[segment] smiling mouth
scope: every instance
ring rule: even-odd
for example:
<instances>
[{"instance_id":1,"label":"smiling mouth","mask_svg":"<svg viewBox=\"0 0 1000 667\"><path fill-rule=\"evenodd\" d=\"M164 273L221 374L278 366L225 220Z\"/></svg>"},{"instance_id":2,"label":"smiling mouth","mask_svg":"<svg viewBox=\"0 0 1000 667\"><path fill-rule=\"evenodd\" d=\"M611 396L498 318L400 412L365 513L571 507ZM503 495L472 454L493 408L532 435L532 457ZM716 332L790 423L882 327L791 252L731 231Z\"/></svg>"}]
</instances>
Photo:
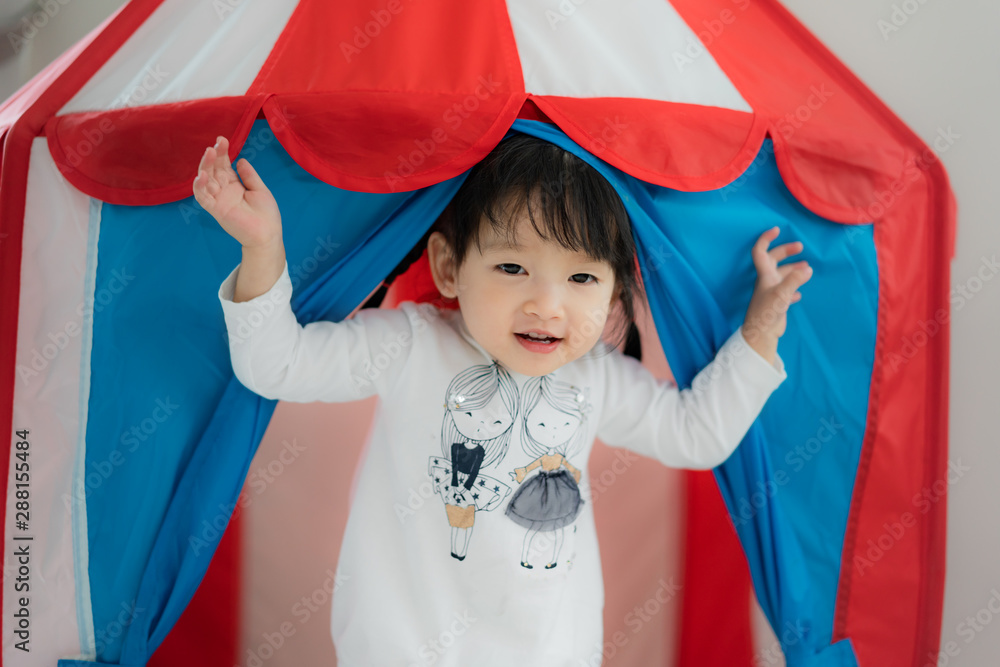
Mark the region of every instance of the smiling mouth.
<instances>
[{"instance_id":1,"label":"smiling mouth","mask_svg":"<svg viewBox=\"0 0 1000 667\"><path fill-rule=\"evenodd\" d=\"M521 338L525 340L538 343L549 344L562 340L561 338L551 337L552 336L544 337L533 337L526 334L517 333L516 335Z\"/></svg>"}]
</instances>

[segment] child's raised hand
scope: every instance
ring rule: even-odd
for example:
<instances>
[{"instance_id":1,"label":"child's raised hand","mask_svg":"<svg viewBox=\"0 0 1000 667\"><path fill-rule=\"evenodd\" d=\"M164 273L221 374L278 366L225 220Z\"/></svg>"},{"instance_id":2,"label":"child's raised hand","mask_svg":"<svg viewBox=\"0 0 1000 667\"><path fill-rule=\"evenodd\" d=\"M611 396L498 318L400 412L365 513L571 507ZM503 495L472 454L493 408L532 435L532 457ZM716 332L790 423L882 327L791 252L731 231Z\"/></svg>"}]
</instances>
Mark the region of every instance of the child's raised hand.
<instances>
[{"instance_id":1,"label":"child's raised hand","mask_svg":"<svg viewBox=\"0 0 1000 667\"><path fill-rule=\"evenodd\" d=\"M787 320L786 313L790 305L801 299L800 287L811 278L812 269L805 260L778 266L778 262L803 250L803 244L797 241L780 245L768 251L768 246L778 236L779 228L774 227L761 234L751 250L752 257L757 273L757 279L743 325L743 334L750 346L770 362L774 363L778 338L784 334Z\"/></svg>"},{"instance_id":2,"label":"child's raised hand","mask_svg":"<svg viewBox=\"0 0 1000 667\"><path fill-rule=\"evenodd\" d=\"M199 204L220 223L225 230L245 247L257 247L281 240L281 222L279 209L275 199L249 161L242 157L238 162L239 178L231 166L228 154L228 140L220 135L215 146L207 148L199 164L198 175L193 183L193 193Z\"/></svg>"}]
</instances>

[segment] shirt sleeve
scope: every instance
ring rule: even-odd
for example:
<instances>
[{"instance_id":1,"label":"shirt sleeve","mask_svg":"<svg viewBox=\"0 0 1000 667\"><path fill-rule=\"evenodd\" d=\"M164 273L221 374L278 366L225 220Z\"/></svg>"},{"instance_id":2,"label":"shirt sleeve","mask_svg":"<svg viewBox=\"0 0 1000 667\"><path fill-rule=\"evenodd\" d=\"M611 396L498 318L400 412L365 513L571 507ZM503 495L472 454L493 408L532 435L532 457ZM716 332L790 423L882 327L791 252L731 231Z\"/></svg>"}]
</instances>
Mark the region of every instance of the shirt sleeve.
<instances>
[{"instance_id":1,"label":"shirt sleeve","mask_svg":"<svg viewBox=\"0 0 1000 667\"><path fill-rule=\"evenodd\" d=\"M413 319L420 317L412 303L402 303L398 309L360 309L353 317L340 322L316 321L301 327L290 305L292 287L286 262L281 275L268 291L248 301L237 303L232 301L240 265L236 267L220 286L218 296L224 313L234 374L245 387L266 398L294 402L342 402L362 399L377 393L385 394L394 386L408 360L412 346L414 330Z\"/></svg>"},{"instance_id":2,"label":"shirt sleeve","mask_svg":"<svg viewBox=\"0 0 1000 667\"><path fill-rule=\"evenodd\" d=\"M607 387L597 435L607 445L625 448L655 459L670 467L693 469L711 469L723 463L740 443L771 394L787 376L780 356L771 364L746 343L741 326L724 344L714 359L696 375L690 388L679 390L676 385L657 378L637 360L614 350L605 357Z\"/></svg>"}]
</instances>

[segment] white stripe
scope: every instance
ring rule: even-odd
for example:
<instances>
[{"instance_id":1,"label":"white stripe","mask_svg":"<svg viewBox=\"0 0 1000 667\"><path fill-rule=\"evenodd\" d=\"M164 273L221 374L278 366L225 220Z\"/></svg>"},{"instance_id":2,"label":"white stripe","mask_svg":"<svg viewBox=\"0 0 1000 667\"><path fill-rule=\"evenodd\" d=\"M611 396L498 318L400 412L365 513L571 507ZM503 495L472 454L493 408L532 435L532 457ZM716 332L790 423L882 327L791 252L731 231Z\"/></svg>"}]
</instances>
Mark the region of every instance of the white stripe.
<instances>
[{"instance_id":1,"label":"white stripe","mask_svg":"<svg viewBox=\"0 0 1000 667\"><path fill-rule=\"evenodd\" d=\"M297 4L296 0L166 0L60 111L60 115L74 112L138 106L245 94L261 69Z\"/></svg>"},{"instance_id":2,"label":"white stripe","mask_svg":"<svg viewBox=\"0 0 1000 667\"><path fill-rule=\"evenodd\" d=\"M86 564L86 523L82 525L84 544L80 559L74 559L74 519L70 500L81 436L85 429L87 378L80 378L81 368L88 370L82 349L89 334L84 332L85 285L96 267L88 258L88 237L91 223L88 197L73 187L59 174L43 137L33 140L27 184L21 270L13 413L13 430L28 429L29 517L27 531L15 528L18 450L12 446L9 473L5 533L6 558L3 597L3 663L24 666L52 666L58 658L81 654L80 634L92 639L93 635ZM13 535L30 535L29 591L15 591L19 564L13 556L18 544ZM29 598L31 638L29 653L16 649L15 620L20 596ZM84 604L77 605L78 592Z\"/></svg>"},{"instance_id":3,"label":"white stripe","mask_svg":"<svg viewBox=\"0 0 1000 667\"><path fill-rule=\"evenodd\" d=\"M578 97L629 97L713 106L750 112L751 108L692 31L667 0L506 0L521 61L526 91L533 94ZM719 39L724 38L723 30L739 19L739 10L733 9L730 24L719 22ZM715 36L705 30L706 39Z\"/></svg>"},{"instance_id":4,"label":"white stripe","mask_svg":"<svg viewBox=\"0 0 1000 667\"><path fill-rule=\"evenodd\" d=\"M84 283L84 309L80 367L80 426L77 436L76 458L72 488L73 537L77 583L77 608L81 655L91 660L96 659L95 636L89 580L89 548L87 515L86 462L86 436L89 413L88 409L90 390L94 302L102 205L102 201L90 198L86 272Z\"/></svg>"}]
</instances>

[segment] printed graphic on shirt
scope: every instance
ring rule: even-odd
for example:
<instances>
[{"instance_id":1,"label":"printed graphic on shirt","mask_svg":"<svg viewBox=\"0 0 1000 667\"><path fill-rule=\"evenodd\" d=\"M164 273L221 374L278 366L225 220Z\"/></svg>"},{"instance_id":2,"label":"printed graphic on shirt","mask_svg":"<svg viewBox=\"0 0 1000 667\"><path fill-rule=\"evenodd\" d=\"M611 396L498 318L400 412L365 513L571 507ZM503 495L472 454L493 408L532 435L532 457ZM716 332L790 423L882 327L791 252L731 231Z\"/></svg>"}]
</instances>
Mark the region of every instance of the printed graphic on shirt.
<instances>
[{"instance_id":1,"label":"printed graphic on shirt","mask_svg":"<svg viewBox=\"0 0 1000 667\"><path fill-rule=\"evenodd\" d=\"M442 497L451 531L451 555L460 561L466 557L475 521L475 512L493 510L511 491L511 486L484 473L483 469L503 460L507 453L518 409L518 391L516 383L503 367L496 362L486 365L476 365L461 372L451 381L446 391L445 411L441 431L442 457L431 457L428 471L434 482L435 491Z\"/></svg>"},{"instance_id":2,"label":"printed graphic on shirt","mask_svg":"<svg viewBox=\"0 0 1000 667\"><path fill-rule=\"evenodd\" d=\"M527 529L523 543L520 563L523 568L534 569L533 559L541 557L547 570L559 565L566 531L577 518L583 503L578 485L583 472L571 463L586 447L588 416L592 408L589 398L589 388L582 388L556 379L553 373L545 376L530 378L522 389L521 411L522 415L521 445L525 453L536 458L528 464L509 473L512 479L521 484L509 502L505 513L508 518ZM535 468L541 468L535 475L527 477Z\"/></svg>"},{"instance_id":3,"label":"printed graphic on shirt","mask_svg":"<svg viewBox=\"0 0 1000 667\"><path fill-rule=\"evenodd\" d=\"M583 472L573 464L587 446L588 416L592 409L588 388L557 380L557 373L527 379L521 389L502 365L496 363L472 366L455 376L446 389L441 438L441 456L431 456L427 467L436 493L442 496L450 529L450 555L461 562L467 556L477 512L494 510L512 493L511 485L499 479L505 470L519 486L505 509L505 516L526 529L521 548L520 566L533 570L536 564L550 570L567 561L572 551L564 552L566 530L571 530L584 502L578 486ZM520 427L521 451L534 459L511 471L507 455L517 421Z\"/></svg>"}]
</instances>

